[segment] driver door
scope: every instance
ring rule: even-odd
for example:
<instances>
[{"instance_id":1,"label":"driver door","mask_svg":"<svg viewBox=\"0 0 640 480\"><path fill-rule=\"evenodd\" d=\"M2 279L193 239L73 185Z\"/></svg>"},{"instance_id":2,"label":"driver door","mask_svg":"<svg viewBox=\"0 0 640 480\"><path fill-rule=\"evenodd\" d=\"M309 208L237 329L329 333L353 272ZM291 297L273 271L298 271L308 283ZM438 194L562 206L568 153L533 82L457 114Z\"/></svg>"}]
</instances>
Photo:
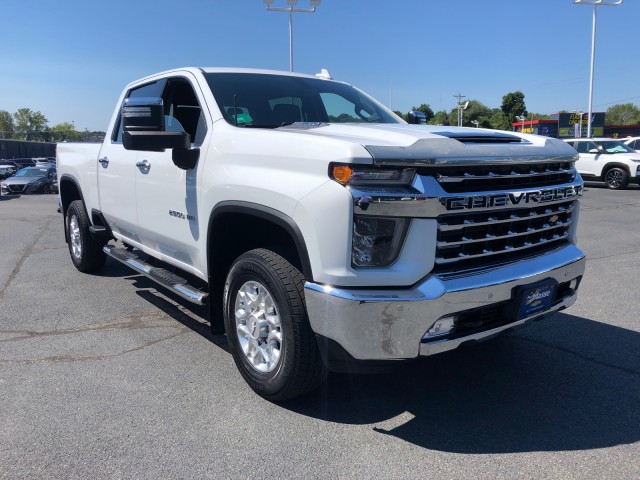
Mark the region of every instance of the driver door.
<instances>
[{"instance_id":1,"label":"driver door","mask_svg":"<svg viewBox=\"0 0 640 480\"><path fill-rule=\"evenodd\" d=\"M193 271L190 267L199 265L198 246L201 236L207 234L199 229L199 220L198 199L200 195L199 174L201 164L206 154L206 149L201 149L199 162L193 169L183 170L177 167L172 161L172 149L167 149L163 152L139 151L135 165L137 218L142 245L160 254L163 260L185 269ZM203 98L195 79L188 76L168 78L162 95L165 113L165 127L167 131L184 131L190 134L192 145L198 147L202 146L208 130L202 108L204 104Z\"/></svg>"}]
</instances>

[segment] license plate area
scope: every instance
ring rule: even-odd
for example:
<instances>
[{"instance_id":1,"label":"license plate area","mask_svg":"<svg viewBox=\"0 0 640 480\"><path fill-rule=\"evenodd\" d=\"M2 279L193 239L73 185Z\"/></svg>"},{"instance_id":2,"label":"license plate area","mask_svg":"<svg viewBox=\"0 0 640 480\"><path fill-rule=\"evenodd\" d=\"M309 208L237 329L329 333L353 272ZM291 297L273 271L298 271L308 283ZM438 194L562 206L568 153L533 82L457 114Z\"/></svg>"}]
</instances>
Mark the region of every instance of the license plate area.
<instances>
[{"instance_id":1,"label":"license plate area","mask_svg":"<svg viewBox=\"0 0 640 480\"><path fill-rule=\"evenodd\" d=\"M543 313L552 307L555 295L557 285L557 281L553 279L545 279L535 283L521 286L515 289L514 299L512 303L511 315L514 320L519 320L539 313Z\"/></svg>"}]
</instances>

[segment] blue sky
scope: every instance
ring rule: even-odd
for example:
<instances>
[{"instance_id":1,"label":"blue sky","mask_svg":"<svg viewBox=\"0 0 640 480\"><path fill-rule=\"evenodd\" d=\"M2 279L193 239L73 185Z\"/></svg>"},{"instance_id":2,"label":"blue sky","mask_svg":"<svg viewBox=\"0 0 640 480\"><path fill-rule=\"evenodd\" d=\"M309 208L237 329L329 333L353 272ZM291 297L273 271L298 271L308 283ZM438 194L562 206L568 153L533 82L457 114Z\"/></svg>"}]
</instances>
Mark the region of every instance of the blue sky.
<instances>
[{"instance_id":1,"label":"blue sky","mask_svg":"<svg viewBox=\"0 0 640 480\"><path fill-rule=\"evenodd\" d=\"M452 110L456 102L453 95L459 93L497 108L506 92L522 90L529 111L548 114L560 110L587 109L588 97L592 7L573 4L572 0L323 0L315 14L294 14L294 70L313 74L326 67L335 79L351 82L396 110L404 111L425 102L435 110ZM0 0L3 46L0 62L0 109L13 113L22 106L43 112L51 125L72 120L78 130L105 130L120 92L128 82L159 71L182 66L233 66L289 70L288 14L267 12L261 0L59 0ZM618 7L598 7L594 111L605 110L610 104L630 102L640 106L640 67L637 38L640 1L628 0ZM285 0L275 0L275 6L285 6ZM309 0L299 0L299 7L306 7Z\"/></svg>"}]
</instances>

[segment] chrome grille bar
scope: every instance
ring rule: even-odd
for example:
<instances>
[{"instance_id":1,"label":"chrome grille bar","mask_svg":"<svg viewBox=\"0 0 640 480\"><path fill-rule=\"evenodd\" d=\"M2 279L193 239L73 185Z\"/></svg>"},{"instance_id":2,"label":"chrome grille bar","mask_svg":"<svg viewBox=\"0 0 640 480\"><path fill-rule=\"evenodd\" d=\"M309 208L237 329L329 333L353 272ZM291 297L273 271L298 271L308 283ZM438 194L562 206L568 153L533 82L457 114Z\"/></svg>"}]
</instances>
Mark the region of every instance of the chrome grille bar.
<instances>
[{"instance_id":1,"label":"chrome grille bar","mask_svg":"<svg viewBox=\"0 0 640 480\"><path fill-rule=\"evenodd\" d=\"M541 239L539 243L535 244L530 242L525 242L522 246L514 247L509 247L509 246L497 251L485 250L479 254L467 254L461 253L456 257L450 258L436 257L435 263L438 265L452 264L461 260L467 260L483 258L503 254L509 252L514 252L529 249L533 246L565 240L569 237L568 233L561 235L555 235L550 239Z\"/></svg>"},{"instance_id":2,"label":"chrome grille bar","mask_svg":"<svg viewBox=\"0 0 640 480\"><path fill-rule=\"evenodd\" d=\"M553 225L546 224L541 228L537 229L529 228L523 232L514 232L510 231L508 234L499 236L486 233L484 238L467 238L463 237L463 240L450 242L447 241L437 241L437 248L453 248L461 245L465 245L473 243L488 242L499 240L510 239L533 234L549 231L563 227L567 227L572 223L571 219L564 222L559 222Z\"/></svg>"},{"instance_id":3,"label":"chrome grille bar","mask_svg":"<svg viewBox=\"0 0 640 480\"><path fill-rule=\"evenodd\" d=\"M466 180L488 180L488 181L505 179L524 178L542 177L551 175L566 174L571 174L575 175L576 171L574 168L567 169L562 167L552 170L547 168L544 172L538 172L530 169L528 173L522 173L514 171L505 174L490 172L486 175L482 175L466 172L462 175L446 175L438 173L436 177L439 183L455 183Z\"/></svg>"},{"instance_id":4,"label":"chrome grille bar","mask_svg":"<svg viewBox=\"0 0 640 480\"><path fill-rule=\"evenodd\" d=\"M500 219L490 215L488 216L486 221L480 221L480 222L470 219L465 219L463 223L457 224L454 223L450 224L442 222L438 224L438 231L445 232L460 230L469 227L487 226L491 225L515 222L519 220L531 220L549 216L572 213L574 209L572 205L567 207L561 206L554 210L548 209L543 213L537 214L533 211L527 212L526 216L520 216L516 213L511 213L508 219Z\"/></svg>"}]
</instances>

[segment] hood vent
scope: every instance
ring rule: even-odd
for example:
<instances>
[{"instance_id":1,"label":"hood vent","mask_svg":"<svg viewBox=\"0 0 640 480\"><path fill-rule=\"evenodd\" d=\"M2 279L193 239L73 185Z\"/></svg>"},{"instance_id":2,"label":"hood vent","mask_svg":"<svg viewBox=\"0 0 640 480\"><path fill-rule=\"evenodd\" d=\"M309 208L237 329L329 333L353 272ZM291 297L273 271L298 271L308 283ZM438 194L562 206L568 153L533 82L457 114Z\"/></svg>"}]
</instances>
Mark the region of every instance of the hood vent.
<instances>
[{"instance_id":1,"label":"hood vent","mask_svg":"<svg viewBox=\"0 0 640 480\"><path fill-rule=\"evenodd\" d=\"M443 132L433 132L434 134L450 138L466 144L500 144L511 143L509 144L518 143L530 143L517 136L495 132L486 132L488 133L481 132L470 134L466 132L462 133L456 132L441 131Z\"/></svg>"}]
</instances>

